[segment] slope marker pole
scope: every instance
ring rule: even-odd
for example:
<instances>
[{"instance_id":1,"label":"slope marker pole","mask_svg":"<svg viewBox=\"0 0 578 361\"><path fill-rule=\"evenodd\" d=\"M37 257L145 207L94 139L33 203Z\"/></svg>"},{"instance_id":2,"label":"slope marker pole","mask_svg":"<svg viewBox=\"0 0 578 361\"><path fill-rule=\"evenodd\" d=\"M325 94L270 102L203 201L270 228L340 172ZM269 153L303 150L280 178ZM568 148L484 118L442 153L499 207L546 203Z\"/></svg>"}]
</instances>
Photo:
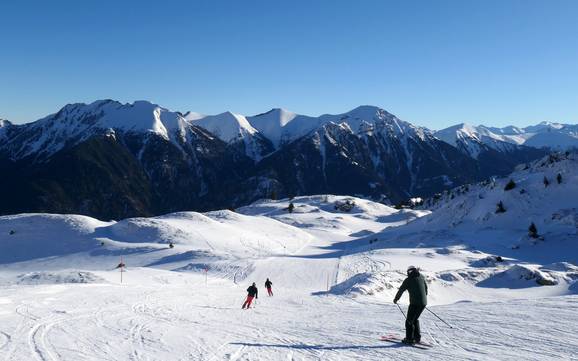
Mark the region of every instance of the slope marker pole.
<instances>
[{"instance_id":1,"label":"slope marker pole","mask_svg":"<svg viewBox=\"0 0 578 361\"><path fill-rule=\"evenodd\" d=\"M120 282L122 285L123 281L123 268L124 268L122 256L121 254L120 259Z\"/></svg>"}]
</instances>

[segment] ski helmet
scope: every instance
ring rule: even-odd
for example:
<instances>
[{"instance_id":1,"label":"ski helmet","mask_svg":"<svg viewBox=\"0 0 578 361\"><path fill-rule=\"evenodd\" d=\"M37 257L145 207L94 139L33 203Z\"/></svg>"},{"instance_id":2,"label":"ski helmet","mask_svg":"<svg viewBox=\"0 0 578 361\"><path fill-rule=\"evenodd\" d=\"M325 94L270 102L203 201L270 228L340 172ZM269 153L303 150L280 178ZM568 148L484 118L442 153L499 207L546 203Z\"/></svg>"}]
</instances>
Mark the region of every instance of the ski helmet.
<instances>
[{"instance_id":1,"label":"ski helmet","mask_svg":"<svg viewBox=\"0 0 578 361\"><path fill-rule=\"evenodd\" d=\"M408 274L412 272L417 270L417 268L416 267L412 265L413 266L409 266L407 269L407 272Z\"/></svg>"}]
</instances>

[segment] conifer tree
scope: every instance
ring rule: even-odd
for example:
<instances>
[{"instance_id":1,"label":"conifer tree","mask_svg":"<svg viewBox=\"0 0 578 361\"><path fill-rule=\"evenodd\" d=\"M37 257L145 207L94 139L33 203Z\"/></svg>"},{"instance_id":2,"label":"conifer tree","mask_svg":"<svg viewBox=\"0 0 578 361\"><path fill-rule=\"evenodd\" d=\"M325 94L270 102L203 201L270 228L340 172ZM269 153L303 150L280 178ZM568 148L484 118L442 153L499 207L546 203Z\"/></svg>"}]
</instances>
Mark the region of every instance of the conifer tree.
<instances>
[{"instance_id":1,"label":"conifer tree","mask_svg":"<svg viewBox=\"0 0 578 361\"><path fill-rule=\"evenodd\" d=\"M513 179L510 179L510 180L506 185L504 189L506 191L508 191L515 188L516 186L516 184Z\"/></svg>"},{"instance_id":2,"label":"conifer tree","mask_svg":"<svg viewBox=\"0 0 578 361\"><path fill-rule=\"evenodd\" d=\"M528 229L528 233L530 237L535 238L537 238L538 237L537 228L533 222L532 222L529 227Z\"/></svg>"},{"instance_id":3,"label":"conifer tree","mask_svg":"<svg viewBox=\"0 0 578 361\"><path fill-rule=\"evenodd\" d=\"M506 209L505 209L502 201L500 201L497 205L496 213L502 213L506 212Z\"/></svg>"}]
</instances>

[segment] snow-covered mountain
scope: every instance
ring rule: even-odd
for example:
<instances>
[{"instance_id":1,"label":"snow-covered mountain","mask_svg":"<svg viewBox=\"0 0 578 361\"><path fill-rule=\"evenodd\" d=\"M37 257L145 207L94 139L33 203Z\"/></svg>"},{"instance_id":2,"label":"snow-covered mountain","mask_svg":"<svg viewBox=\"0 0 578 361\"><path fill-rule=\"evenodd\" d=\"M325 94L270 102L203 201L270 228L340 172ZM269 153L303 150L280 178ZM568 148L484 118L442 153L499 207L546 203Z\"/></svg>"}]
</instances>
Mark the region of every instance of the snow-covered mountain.
<instances>
[{"instance_id":1,"label":"snow-covered mountain","mask_svg":"<svg viewBox=\"0 0 578 361\"><path fill-rule=\"evenodd\" d=\"M8 128L12 126L12 123L7 120L3 119L0 119L0 140L2 140L6 133Z\"/></svg>"},{"instance_id":2,"label":"snow-covered mountain","mask_svg":"<svg viewBox=\"0 0 578 361\"><path fill-rule=\"evenodd\" d=\"M309 133L321 125L320 119L318 118L293 113L284 109L276 108L267 112L253 116L247 118L251 125L260 132L272 142L276 149L297 139Z\"/></svg>"},{"instance_id":3,"label":"snow-covered mountain","mask_svg":"<svg viewBox=\"0 0 578 361\"><path fill-rule=\"evenodd\" d=\"M3 176L0 180L3 213L49 210L56 212L90 214L106 219L127 215L147 215L170 209L177 210L193 207L208 209L215 203L225 202L226 196L219 190L230 183L235 184L244 178L246 170L254 161L239 150L236 144L228 144L202 128L194 125L180 114L147 102L128 104L106 100L87 104L69 104L58 112L35 122L7 127L0 148L0 166Z\"/></svg>"},{"instance_id":4,"label":"snow-covered mountain","mask_svg":"<svg viewBox=\"0 0 578 361\"><path fill-rule=\"evenodd\" d=\"M325 191L340 194L363 194L396 201L407 198L411 194L430 194L437 189L442 189L483 177L475 161L435 137L429 130L411 125L377 107L363 106L343 114L335 115L324 115L319 118L319 127L285 146L282 151L277 152L264 159L259 165L264 174L271 174L284 180L283 189L279 190L285 194L302 194L306 192L321 193Z\"/></svg>"},{"instance_id":5,"label":"snow-covered mountain","mask_svg":"<svg viewBox=\"0 0 578 361\"><path fill-rule=\"evenodd\" d=\"M212 116L206 116L189 112L185 114L185 119L189 120L191 124L205 129L229 144L239 146L244 154L255 160L259 160L265 155L273 151L273 147L270 140L265 137L256 129L250 124L245 116L228 112Z\"/></svg>"},{"instance_id":6,"label":"snow-covered mountain","mask_svg":"<svg viewBox=\"0 0 578 361\"><path fill-rule=\"evenodd\" d=\"M539 157L545 154L546 150L523 145L521 133L516 133L518 129L511 129L517 135L511 135L495 134L486 127L482 126L473 126L466 124L460 124L435 132L435 136L458 149L464 154L476 159L487 174L505 174L510 171L518 164L530 161Z\"/></svg>"},{"instance_id":7,"label":"snow-covered mountain","mask_svg":"<svg viewBox=\"0 0 578 361\"><path fill-rule=\"evenodd\" d=\"M250 117L228 112L216 115L176 112L145 101L124 104L111 100L102 100L89 104L70 104L53 114L32 123L13 125L5 121L0 124L0 170L8 175L0 179L1 213L40 211L80 213L107 219L191 209L204 210L239 206L264 197L322 193L355 194L397 202L413 196L427 196L451 187L495 175L506 174L518 163L535 158L545 153L525 147L510 151L505 147L486 156L465 152L440 140L428 129L414 126L377 107L363 106L342 114L310 117L278 109Z\"/></svg>"},{"instance_id":8,"label":"snow-covered mountain","mask_svg":"<svg viewBox=\"0 0 578 361\"><path fill-rule=\"evenodd\" d=\"M483 148L482 144L499 151L509 152L516 148L511 145L521 145L538 148L546 147L555 150L562 150L578 147L578 125L564 124L547 122L543 122L537 125L522 128L511 126L501 128L482 126L484 125L475 126L467 124L460 124L435 132L436 136L445 141L455 146L463 147L465 151L475 156L482 152Z\"/></svg>"},{"instance_id":9,"label":"snow-covered mountain","mask_svg":"<svg viewBox=\"0 0 578 361\"><path fill-rule=\"evenodd\" d=\"M412 128L419 129L411 125L398 119L393 115L378 107L365 105L354 109L346 113L333 115L327 114L316 117L301 115L277 108L262 114L247 118L249 122L265 136L272 141L277 148L281 146L289 143L306 135L328 123L341 124L346 124L354 133L359 134L365 133L372 130L375 126L376 122L382 125L387 121L391 130L396 129L400 135L407 130L408 125ZM424 131L426 128L419 128Z\"/></svg>"},{"instance_id":10,"label":"snow-covered mountain","mask_svg":"<svg viewBox=\"0 0 578 361\"><path fill-rule=\"evenodd\" d=\"M192 113L183 114L171 111L146 101L137 101L131 104L123 104L110 100L103 100L88 104L69 104L56 113L32 123L10 127L6 132L9 139L1 147L7 151L11 159L17 160L31 156L39 160L46 159L62 149L76 145L92 137L102 135L113 136L117 133L136 136L158 136L179 146L188 143L191 138L191 130L194 126L206 129L227 143L235 144L239 142L243 143L246 154L256 159L272 150L266 139L255 140L257 131L251 127L243 116L233 114L229 112L214 116L204 116ZM260 140L263 144L255 145Z\"/></svg>"}]
</instances>

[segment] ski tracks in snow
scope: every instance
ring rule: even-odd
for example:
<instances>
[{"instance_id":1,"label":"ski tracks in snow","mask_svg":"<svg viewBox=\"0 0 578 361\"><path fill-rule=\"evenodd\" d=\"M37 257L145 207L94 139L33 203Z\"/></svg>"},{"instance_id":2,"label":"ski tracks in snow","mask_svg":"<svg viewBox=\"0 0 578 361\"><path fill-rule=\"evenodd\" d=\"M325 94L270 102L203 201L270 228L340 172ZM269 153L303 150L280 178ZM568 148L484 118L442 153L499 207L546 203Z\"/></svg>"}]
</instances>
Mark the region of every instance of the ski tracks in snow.
<instances>
[{"instance_id":1,"label":"ski tracks in snow","mask_svg":"<svg viewBox=\"0 0 578 361\"><path fill-rule=\"evenodd\" d=\"M7 347L11 342L11 335L3 331L0 331L0 351L1 351Z\"/></svg>"},{"instance_id":2,"label":"ski tracks in snow","mask_svg":"<svg viewBox=\"0 0 578 361\"><path fill-rule=\"evenodd\" d=\"M31 360L40 361L65 360L131 360L136 361L169 360L239 361L252 360L387 360L412 359L490 360L499 355L506 359L568 359L569 349L578 347L572 339L576 308L570 299L489 304L463 304L440 307L438 313L455 327L451 329L427 314L423 316L424 335L434 347L428 350L380 343L378 330L403 330L401 316L395 308L380 304L329 296L308 297L305 304L299 301L302 296L280 287L278 296L260 299L256 308L244 312L237 304L239 287L224 283L206 291L214 297L205 299L203 285L189 290L177 285L156 285L149 287L133 287L71 288L71 292L47 303L26 300L18 304L0 332L0 359L11 361ZM528 304L537 311L527 315ZM70 310L62 311L64 305L71 305ZM515 323L522 317L527 323ZM539 334L540 348L535 346Z\"/></svg>"}]
</instances>

